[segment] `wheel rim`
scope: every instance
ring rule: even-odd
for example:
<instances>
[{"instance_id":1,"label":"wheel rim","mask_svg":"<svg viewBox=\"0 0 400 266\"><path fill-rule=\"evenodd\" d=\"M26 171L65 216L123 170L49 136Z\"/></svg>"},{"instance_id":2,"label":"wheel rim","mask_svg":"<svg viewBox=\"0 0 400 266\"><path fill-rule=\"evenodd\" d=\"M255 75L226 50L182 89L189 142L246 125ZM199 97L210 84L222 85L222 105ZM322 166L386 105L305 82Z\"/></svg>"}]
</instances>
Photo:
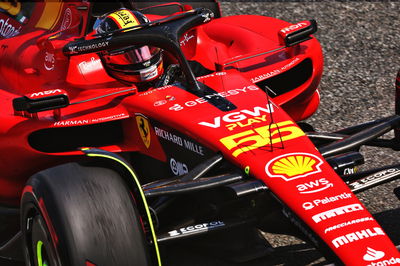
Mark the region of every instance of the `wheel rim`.
<instances>
[{"instance_id":1,"label":"wheel rim","mask_svg":"<svg viewBox=\"0 0 400 266\"><path fill-rule=\"evenodd\" d=\"M26 220L28 224L30 223L26 232L26 243L29 250L31 265L40 266L55 266L59 265L56 254L52 245L51 239L43 219L40 214L36 213L33 217L31 217Z\"/></svg>"},{"instance_id":2,"label":"wheel rim","mask_svg":"<svg viewBox=\"0 0 400 266\"><path fill-rule=\"evenodd\" d=\"M38 266L49 266L47 255L44 251L43 253L43 242L39 240L37 243L36 247L37 261Z\"/></svg>"}]
</instances>

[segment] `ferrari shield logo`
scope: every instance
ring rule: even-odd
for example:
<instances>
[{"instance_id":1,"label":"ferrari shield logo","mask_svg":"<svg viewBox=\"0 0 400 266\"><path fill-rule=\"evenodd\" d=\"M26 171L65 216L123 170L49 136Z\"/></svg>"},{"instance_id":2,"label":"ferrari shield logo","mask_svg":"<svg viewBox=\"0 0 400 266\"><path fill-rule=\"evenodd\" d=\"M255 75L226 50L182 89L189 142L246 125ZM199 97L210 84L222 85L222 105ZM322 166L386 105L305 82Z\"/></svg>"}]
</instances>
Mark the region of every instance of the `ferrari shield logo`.
<instances>
[{"instance_id":1,"label":"ferrari shield logo","mask_svg":"<svg viewBox=\"0 0 400 266\"><path fill-rule=\"evenodd\" d=\"M321 172L320 167L322 163L322 160L316 156L312 154L304 153L292 153L280 156L272 160L266 165L265 169L267 174L271 177L279 177L287 181L303 177L320 172Z\"/></svg>"},{"instance_id":2,"label":"ferrari shield logo","mask_svg":"<svg viewBox=\"0 0 400 266\"><path fill-rule=\"evenodd\" d=\"M151 140L150 129L150 125L148 120L145 116L141 115L137 115L136 118L136 120L139 132L143 142L145 144L146 148L149 148Z\"/></svg>"}]
</instances>

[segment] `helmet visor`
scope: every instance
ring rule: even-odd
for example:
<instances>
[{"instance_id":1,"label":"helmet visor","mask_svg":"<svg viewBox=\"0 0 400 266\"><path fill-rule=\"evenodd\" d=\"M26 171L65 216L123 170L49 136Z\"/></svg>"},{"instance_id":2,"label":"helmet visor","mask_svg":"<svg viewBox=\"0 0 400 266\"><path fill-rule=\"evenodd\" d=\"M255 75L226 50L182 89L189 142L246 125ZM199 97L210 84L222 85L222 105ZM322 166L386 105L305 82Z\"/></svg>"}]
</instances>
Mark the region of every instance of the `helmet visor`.
<instances>
[{"instance_id":1,"label":"helmet visor","mask_svg":"<svg viewBox=\"0 0 400 266\"><path fill-rule=\"evenodd\" d=\"M142 47L125 50L125 49L120 51L116 50L117 51L112 51L108 54L104 56L104 58L108 64L114 65L118 65L121 67L126 66L132 69L132 65L133 66L137 64L140 66L145 65L147 61L149 65L151 64L150 60L161 50L159 48L146 46L142 46Z\"/></svg>"}]
</instances>

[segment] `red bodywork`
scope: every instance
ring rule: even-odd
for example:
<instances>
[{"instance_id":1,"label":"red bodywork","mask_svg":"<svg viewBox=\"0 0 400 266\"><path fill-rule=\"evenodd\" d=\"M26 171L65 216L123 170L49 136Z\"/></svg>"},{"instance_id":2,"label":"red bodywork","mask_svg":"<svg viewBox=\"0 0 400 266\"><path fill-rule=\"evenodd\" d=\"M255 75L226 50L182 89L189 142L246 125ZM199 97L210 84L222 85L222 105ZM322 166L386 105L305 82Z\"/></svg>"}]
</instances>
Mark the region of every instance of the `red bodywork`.
<instances>
[{"instance_id":1,"label":"red bodywork","mask_svg":"<svg viewBox=\"0 0 400 266\"><path fill-rule=\"evenodd\" d=\"M369 248L384 251L385 255L381 260L399 258L398 252L382 229L347 186L318 152L296 123L312 115L319 104L318 86L321 76L323 64L321 48L315 37L292 47L217 68L225 63L251 55L275 49L282 45L278 31L292 24L273 18L250 15L226 17L213 20L186 33L181 40L181 47L188 59L197 61L207 68L217 72L197 79L238 107L225 113L206 101L214 95L201 98L179 87L169 86L138 92L135 87L123 85L107 75L97 54L87 54L69 58L55 51L48 41L49 37L61 46L85 35L86 24L90 24L89 9L75 8L89 3L45 3L37 2L27 24L14 24L15 28L21 26L20 33L12 37L0 41L0 76L2 108L0 115L0 165L2 172L0 179L0 202L7 205L18 205L20 196L26 181L31 175L43 169L68 161L79 160L83 153L63 143L86 143L74 140L89 132L100 139L97 148L119 153L139 152L166 163L169 156L160 143L160 139L171 139L171 132L166 132L153 125L152 120L167 126L201 144L185 148L201 156L204 149L222 153L225 159L241 168L249 171L249 175L265 182L272 192L318 235L338 256L347 265L360 265L369 263L363 258ZM23 95L34 97L50 95L60 90L67 91L71 103L82 101L115 92L122 92L115 95L62 108L60 115L48 110L26 118L13 110L12 100ZM297 86L276 97L268 96L258 83L286 73L303 63L311 68L299 75L310 75ZM87 127L91 125L113 125L114 120L123 137L104 136L114 130L102 132L102 127L90 131L73 129ZM145 117L149 123L150 136L147 140L141 136L137 117ZM149 16L151 20L159 17ZM1 19L7 19L3 13ZM59 35L53 33L62 30Z\"/></svg>"}]
</instances>

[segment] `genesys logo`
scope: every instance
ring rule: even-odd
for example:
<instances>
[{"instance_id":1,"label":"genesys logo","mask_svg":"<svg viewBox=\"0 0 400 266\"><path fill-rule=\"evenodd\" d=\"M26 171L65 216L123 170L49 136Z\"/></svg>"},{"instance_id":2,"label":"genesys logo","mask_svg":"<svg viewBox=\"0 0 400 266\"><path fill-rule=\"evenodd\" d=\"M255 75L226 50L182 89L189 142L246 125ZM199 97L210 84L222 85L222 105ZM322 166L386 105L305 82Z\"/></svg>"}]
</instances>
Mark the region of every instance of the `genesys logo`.
<instances>
[{"instance_id":1,"label":"genesys logo","mask_svg":"<svg viewBox=\"0 0 400 266\"><path fill-rule=\"evenodd\" d=\"M346 199L352 198L352 195L353 194L344 192L344 193L338 195L327 197L320 199L316 199L312 201L303 203L302 207L306 210L310 210L316 207L334 202Z\"/></svg>"},{"instance_id":2,"label":"genesys logo","mask_svg":"<svg viewBox=\"0 0 400 266\"><path fill-rule=\"evenodd\" d=\"M332 244L337 248L348 244L354 242L364 239L379 236L384 236L385 234L381 228L379 227L373 227L375 228L371 228L354 232L338 237L332 240Z\"/></svg>"},{"instance_id":3,"label":"genesys logo","mask_svg":"<svg viewBox=\"0 0 400 266\"><path fill-rule=\"evenodd\" d=\"M303 183L296 186L300 194L309 194L318 192L322 191L331 187L333 187L333 185L331 182L324 178L320 178L320 179L308 182Z\"/></svg>"},{"instance_id":4,"label":"genesys logo","mask_svg":"<svg viewBox=\"0 0 400 266\"><path fill-rule=\"evenodd\" d=\"M342 206L337 208L320 213L313 216L312 218L316 224L324 220L341 215L357 211L364 210L364 209L361 204L352 204L350 205Z\"/></svg>"},{"instance_id":5,"label":"genesys logo","mask_svg":"<svg viewBox=\"0 0 400 266\"><path fill-rule=\"evenodd\" d=\"M320 167L323 163L321 159L315 155L307 153L290 153L279 156L268 162L265 168L267 175L271 177L278 177L288 181L308 176L317 173L321 172ZM308 187L300 185L302 190Z\"/></svg>"},{"instance_id":6,"label":"genesys logo","mask_svg":"<svg viewBox=\"0 0 400 266\"><path fill-rule=\"evenodd\" d=\"M246 127L252 125L256 123L266 122L269 114L273 112L274 110L272 105L269 104L265 107L259 107L257 106L251 109L244 109L236 112L232 112L223 116L214 117L213 121L206 122L206 121L197 123L200 125L212 128L220 128L222 123L226 123L225 127L231 131L235 129L240 128Z\"/></svg>"},{"instance_id":7,"label":"genesys logo","mask_svg":"<svg viewBox=\"0 0 400 266\"><path fill-rule=\"evenodd\" d=\"M208 100L218 98L226 98L240 94L244 93L248 93L253 91L257 91L261 90L256 86L254 85L250 85L242 88L233 89L223 92L208 94L202 97L189 101L186 102L182 104L174 104L173 106L169 107L169 110L174 111L180 111L186 108L191 108L208 102ZM224 72L220 72L218 73L222 73Z\"/></svg>"},{"instance_id":8,"label":"genesys logo","mask_svg":"<svg viewBox=\"0 0 400 266\"><path fill-rule=\"evenodd\" d=\"M373 249L369 247L368 246L366 254L363 257L364 260L367 261L374 261L383 258L385 255L386 254L382 251L378 251Z\"/></svg>"}]
</instances>

